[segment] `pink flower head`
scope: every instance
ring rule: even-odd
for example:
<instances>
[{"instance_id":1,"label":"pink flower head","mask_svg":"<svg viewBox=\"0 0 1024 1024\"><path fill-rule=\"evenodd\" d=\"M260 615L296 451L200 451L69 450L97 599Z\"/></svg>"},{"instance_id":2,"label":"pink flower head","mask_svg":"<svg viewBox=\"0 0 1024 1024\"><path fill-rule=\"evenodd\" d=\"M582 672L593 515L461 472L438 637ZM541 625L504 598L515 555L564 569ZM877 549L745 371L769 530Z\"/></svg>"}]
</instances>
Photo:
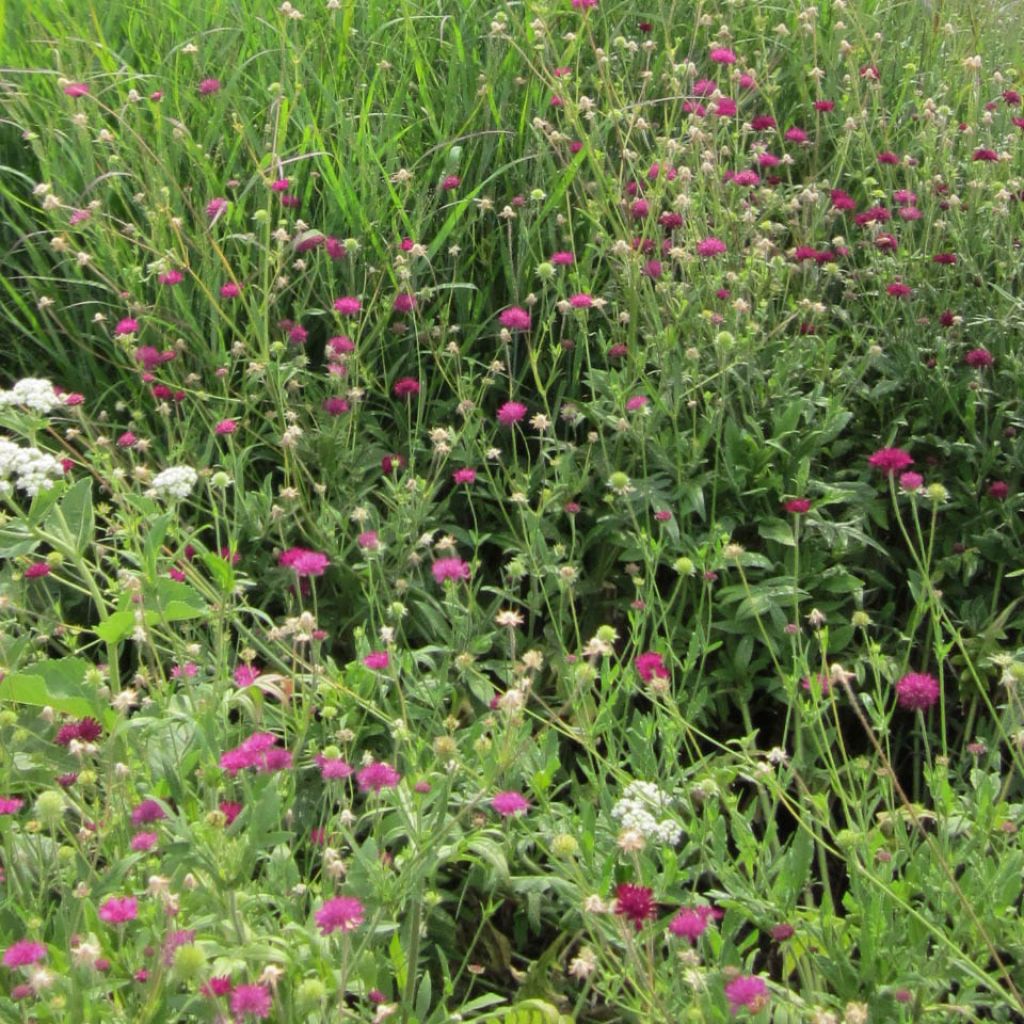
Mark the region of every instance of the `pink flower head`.
<instances>
[{"instance_id":1,"label":"pink flower head","mask_svg":"<svg viewBox=\"0 0 1024 1024\"><path fill-rule=\"evenodd\" d=\"M657 912L652 889L647 887L628 883L622 883L616 889L616 898L614 912L625 917L633 923L638 932L646 920L655 917Z\"/></svg>"},{"instance_id":2,"label":"pink flower head","mask_svg":"<svg viewBox=\"0 0 1024 1024\"><path fill-rule=\"evenodd\" d=\"M36 562L30 565L25 569L23 574L26 579L33 579L45 577L50 574L52 570L50 565L43 560L42 562Z\"/></svg>"},{"instance_id":3,"label":"pink flower head","mask_svg":"<svg viewBox=\"0 0 1024 1024\"><path fill-rule=\"evenodd\" d=\"M24 800L19 798L5 797L0 797L0 815L10 815L18 813L24 805Z\"/></svg>"},{"instance_id":4,"label":"pink flower head","mask_svg":"<svg viewBox=\"0 0 1024 1024\"><path fill-rule=\"evenodd\" d=\"M996 500L1005 500L1009 495L1009 487L1007 483L998 480L990 483L987 489L988 496Z\"/></svg>"},{"instance_id":5,"label":"pink flower head","mask_svg":"<svg viewBox=\"0 0 1024 1024\"><path fill-rule=\"evenodd\" d=\"M221 286L219 292L221 297L227 299L238 297L241 293L241 289L239 285L233 282L229 282Z\"/></svg>"},{"instance_id":6,"label":"pink flower head","mask_svg":"<svg viewBox=\"0 0 1024 1024\"><path fill-rule=\"evenodd\" d=\"M137 852L146 852L150 851L155 847L159 840L159 836L157 832L142 831L134 835L130 843L130 850Z\"/></svg>"},{"instance_id":7,"label":"pink flower head","mask_svg":"<svg viewBox=\"0 0 1024 1024\"><path fill-rule=\"evenodd\" d=\"M456 190L461 184L461 179L455 175L449 175L444 178L441 183L441 189L445 191Z\"/></svg>"},{"instance_id":8,"label":"pink flower head","mask_svg":"<svg viewBox=\"0 0 1024 1024\"><path fill-rule=\"evenodd\" d=\"M556 251L551 256L549 262L556 266L568 266L573 264L575 258L573 253L569 251Z\"/></svg>"},{"instance_id":9,"label":"pink flower head","mask_svg":"<svg viewBox=\"0 0 1024 1024\"><path fill-rule=\"evenodd\" d=\"M278 559L278 564L283 567L290 568L300 577L322 576L330 563L328 557L322 553L298 547L293 547L281 553Z\"/></svg>"},{"instance_id":10,"label":"pink flower head","mask_svg":"<svg viewBox=\"0 0 1024 1024\"><path fill-rule=\"evenodd\" d=\"M350 410L349 402L344 398L340 396L331 396L324 400L322 407L327 414L333 416L342 415Z\"/></svg>"},{"instance_id":11,"label":"pink flower head","mask_svg":"<svg viewBox=\"0 0 1024 1024\"><path fill-rule=\"evenodd\" d=\"M365 910L361 901L354 897L338 896L325 901L321 908L316 911L314 916L322 935L328 935L337 930L344 932L352 931L364 922Z\"/></svg>"},{"instance_id":12,"label":"pink flower head","mask_svg":"<svg viewBox=\"0 0 1024 1024\"><path fill-rule=\"evenodd\" d=\"M724 242L715 237L708 237L697 244L696 249L697 255L703 258L707 258L722 254L726 252L727 248Z\"/></svg>"},{"instance_id":13,"label":"pink flower head","mask_svg":"<svg viewBox=\"0 0 1024 1024\"><path fill-rule=\"evenodd\" d=\"M328 757L322 754L314 755L314 761L321 771L321 775L324 780L335 780L349 777L353 773L353 768L346 761L339 757Z\"/></svg>"},{"instance_id":14,"label":"pink flower head","mask_svg":"<svg viewBox=\"0 0 1024 1024\"><path fill-rule=\"evenodd\" d=\"M47 947L41 943L26 939L22 939L14 943L5 950L2 960L4 966L10 968L29 966L43 960L47 955Z\"/></svg>"},{"instance_id":15,"label":"pink flower head","mask_svg":"<svg viewBox=\"0 0 1024 1024\"><path fill-rule=\"evenodd\" d=\"M234 776L244 769L254 768L261 773L271 773L292 767L292 754L287 750L277 746L277 738L271 733L255 733L246 739L243 743L221 755L220 765L229 775Z\"/></svg>"},{"instance_id":16,"label":"pink flower head","mask_svg":"<svg viewBox=\"0 0 1024 1024\"><path fill-rule=\"evenodd\" d=\"M200 95L205 96L213 94L219 91L222 87L222 83L217 78L207 78L200 82L198 89Z\"/></svg>"},{"instance_id":17,"label":"pink flower head","mask_svg":"<svg viewBox=\"0 0 1024 1024\"><path fill-rule=\"evenodd\" d=\"M720 47L711 50L709 54L710 60L718 64L729 65L736 63L736 55L731 49Z\"/></svg>"},{"instance_id":18,"label":"pink flower head","mask_svg":"<svg viewBox=\"0 0 1024 1024\"><path fill-rule=\"evenodd\" d=\"M625 407L627 411L636 411L647 406L649 401L646 395L636 395L630 397L626 402Z\"/></svg>"},{"instance_id":19,"label":"pink flower head","mask_svg":"<svg viewBox=\"0 0 1024 1024\"><path fill-rule=\"evenodd\" d=\"M137 899L131 896L125 897L112 897L106 900L99 908L99 918L107 923L116 924L124 923L136 919L138 910Z\"/></svg>"},{"instance_id":20,"label":"pink flower head","mask_svg":"<svg viewBox=\"0 0 1024 1024\"><path fill-rule=\"evenodd\" d=\"M261 674L261 670L256 666L242 663L234 668L233 677L235 684L238 688L246 688L254 684Z\"/></svg>"},{"instance_id":21,"label":"pink flower head","mask_svg":"<svg viewBox=\"0 0 1024 1024\"><path fill-rule=\"evenodd\" d=\"M499 321L502 326L510 330L525 331L531 328L531 317L528 311L520 307L513 306L503 311L499 316Z\"/></svg>"},{"instance_id":22,"label":"pink flower head","mask_svg":"<svg viewBox=\"0 0 1024 1024\"><path fill-rule=\"evenodd\" d=\"M811 503L809 499L805 498L794 498L785 502L783 507L786 512L792 514L805 514L810 511Z\"/></svg>"},{"instance_id":23,"label":"pink flower head","mask_svg":"<svg viewBox=\"0 0 1024 1024\"><path fill-rule=\"evenodd\" d=\"M405 377L396 381L393 387L393 393L396 398L410 398L418 394L421 388L419 381L417 379L409 377Z\"/></svg>"},{"instance_id":24,"label":"pink flower head","mask_svg":"<svg viewBox=\"0 0 1024 1024\"><path fill-rule=\"evenodd\" d=\"M229 204L227 199L222 197L217 197L209 201L206 207L206 213L211 219L215 219L226 209Z\"/></svg>"},{"instance_id":25,"label":"pink flower head","mask_svg":"<svg viewBox=\"0 0 1024 1024\"><path fill-rule=\"evenodd\" d=\"M581 309L591 308L594 305L592 296L583 292L572 294L569 299L569 303L572 308Z\"/></svg>"},{"instance_id":26,"label":"pink flower head","mask_svg":"<svg viewBox=\"0 0 1024 1024\"><path fill-rule=\"evenodd\" d=\"M361 550L376 550L380 548L380 543L378 533L374 530L360 532L356 539L357 544Z\"/></svg>"},{"instance_id":27,"label":"pink flower head","mask_svg":"<svg viewBox=\"0 0 1024 1024\"><path fill-rule=\"evenodd\" d=\"M333 306L335 310L344 316L353 316L358 315L362 308L361 302L358 298L351 296L339 297L334 301Z\"/></svg>"},{"instance_id":28,"label":"pink flower head","mask_svg":"<svg viewBox=\"0 0 1024 1024\"><path fill-rule=\"evenodd\" d=\"M923 711L928 709L939 700L940 688L938 681L932 675L920 673L907 673L895 684L898 705L906 710Z\"/></svg>"},{"instance_id":29,"label":"pink flower head","mask_svg":"<svg viewBox=\"0 0 1024 1024\"><path fill-rule=\"evenodd\" d=\"M475 470L471 468L462 468L455 470L452 474L453 482L458 485L465 484L471 484L475 482L477 475Z\"/></svg>"},{"instance_id":30,"label":"pink flower head","mask_svg":"<svg viewBox=\"0 0 1024 1024\"><path fill-rule=\"evenodd\" d=\"M972 155L972 160L978 162L997 162L999 159L998 153L994 150L987 148L977 148Z\"/></svg>"},{"instance_id":31,"label":"pink flower head","mask_svg":"<svg viewBox=\"0 0 1024 1024\"><path fill-rule=\"evenodd\" d=\"M158 802L152 799L142 800L132 811L131 816L131 823L136 826L143 824L152 823L166 818L166 813Z\"/></svg>"},{"instance_id":32,"label":"pink flower head","mask_svg":"<svg viewBox=\"0 0 1024 1024\"><path fill-rule=\"evenodd\" d=\"M912 289L904 283L897 281L889 284L886 288L886 293L893 297L900 298L910 297Z\"/></svg>"},{"instance_id":33,"label":"pink flower head","mask_svg":"<svg viewBox=\"0 0 1024 1024\"><path fill-rule=\"evenodd\" d=\"M974 368L983 368L992 366L994 362L994 358L988 350L982 347L970 350L964 357L964 361L967 366Z\"/></svg>"},{"instance_id":34,"label":"pink flower head","mask_svg":"<svg viewBox=\"0 0 1024 1024\"><path fill-rule=\"evenodd\" d=\"M373 762L363 768L357 773L356 777L359 788L362 792L371 792L378 793L385 788L394 788L401 779L401 774L394 768L385 762Z\"/></svg>"},{"instance_id":35,"label":"pink flower head","mask_svg":"<svg viewBox=\"0 0 1024 1024\"><path fill-rule=\"evenodd\" d=\"M656 652L648 652L638 656L634 662L634 667L645 683L651 683L655 678L664 679L670 678L670 674L664 662L662 655Z\"/></svg>"},{"instance_id":36,"label":"pink flower head","mask_svg":"<svg viewBox=\"0 0 1024 1024\"><path fill-rule=\"evenodd\" d=\"M696 941L706 929L709 921L714 915L714 909L708 906L682 907L668 925L669 932L675 936L688 939L691 943Z\"/></svg>"},{"instance_id":37,"label":"pink flower head","mask_svg":"<svg viewBox=\"0 0 1024 1024\"><path fill-rule=\"evenodd\" d=\"M181 271L174 269L162 273L158 277L158 281L161 285L172 286L179 284L184 280L184 276Z\"/></svg>"},{"instance_id":38,"label":"pink flower head","mask_svg":"<svg viewBox=\"0 0 1024 1024\"><path fill-rule=\"evenodd\" d=\"M136 333L139 328L139 324L137 320L131 317L127 317L120 320L115 327L115 335L130 335Z\"/></svg>"},{"instance_id":39,"label":"pink flower head","mask_svg":"<svg viewBox=\"0 0 1024 1024\"><path fill-rule=\"evenodd\" d=\"M471 567L459 557L448 557L436 560L432 566L432 572L436 582L441 585L447 581L468 581L471 576Z\"/></svg>"},{"instance_id":40,"label":"pink flower head","mask_svg":"<svg viewBox=\"0 0 1024 1024\"><path fill-rule=\"evenodd\" d=\"M215 426L215 434L220 436L233 434L237 429L237 421L231 419L227 419L218 422Z\"/></svg>"},{"instance_id":41,"label":"pink flower head","mask_svg":"<svg viewBox=\"0 0 1024 1024\"><path fill-rule=\"evenodd\" d=\"M406 292L402 292L397 295L393 302L393 310L397 313L404 314L413 311L416 307L416 300L413 294Z\"/></svg>"},{"instance_id":42,"label":"pink flower head","mask_svg":"<svg viewBox=\"0 0 1024 1024\"><path fill-rule=\"evenodd\" d=\"M899 488L905 492L913 492L918 490L923 485L924 479L921 474L911 471L907 471L900 474L898 478Z\"/></svg>"},{"instance_id":43,"label":"pink flower head","mask_svg":"<svg viewBox=\"0 0 1024 1024\"><path fill-rule=\"evenodd\" d=\"M907 452L899 448L885 448L875 451L868 459L869 466L880 470L888 476L892 476L912 465L914 460Z\"/></svg>"},{"instance_id":44,"label":"pink flower head","mask_svg":"<svg viewBox=\"0 0 1024 1024\"><path fill-rule=\"evenodd\" d=\"M529 803L520 793L513 791L504 791L496 794L491 801L492 808L499 814L505 817L509 817L519 813L525 813L529 807Z\"/></svg>"},{"instance_id":45,"label":"pink flower head","mask_svg":"<svg viewBox=\"0 0 1024 1024\"><path fill-rule=\"evenodd\" d=\"M89 94L90 88L86 83L77 82L67 84L63 90L64 94L72 98L79 98Z\"/></svg>"},{"instance_id":46,"label":"pink flower head","mask_svg":"<svg viewBox=\"0 0 1024 1024\"><path fill-rule=\"evenodd\" d=\"M760 977L740 975L726 984L724 989L732 1014L737 1014L741 1008L746 1008L754 1012L758 1011L766 1004L768 999L766 983Z\"/></svg>"},{"instance_id":47,"label":"pink flower head","mask_svg":"<svg viewBox=\"0 0 1024 1024\"><path fill-rule=\"evenodd\" d=\"M259 984L237 985L232 989L230 1001L231 1010L239 1022L248 1016L261 1020L270 1016L272 1005L272 995L268 986Z\"/></svg>"},{"instance_id":48,"label":"pink flower head","mask_svg":"<svg viewBox=\"0 0 1024 1024\"><path fill-rule=\"evenodd\" d=\"M574 9L581 10L596 8L598 0L571 0L572 6Z\"/></svg>"},{"instance_id":49,"label":"pink flower head","mask_svg":"<svg viewBox=\"0 0 1024 1024\"><path fill-rule=\"evenodd\" d=\"M510 426L524 418L528 410L526 406L519 402L509 401L500 406L497 412L497 421L503 426Z\"/></svg>"},{"instance_id":50,"label":"pink flower head","mask_svg":"<svg viewBox=\"0 0 1024 1024\"><path fill-rule=\"evenodd\" d=\"M388 652L384 651L374 651L366 655L363 659L363 664L368 668L375 670L383 670L388 668L390 661Z\"/></svg>"}]
</instances>

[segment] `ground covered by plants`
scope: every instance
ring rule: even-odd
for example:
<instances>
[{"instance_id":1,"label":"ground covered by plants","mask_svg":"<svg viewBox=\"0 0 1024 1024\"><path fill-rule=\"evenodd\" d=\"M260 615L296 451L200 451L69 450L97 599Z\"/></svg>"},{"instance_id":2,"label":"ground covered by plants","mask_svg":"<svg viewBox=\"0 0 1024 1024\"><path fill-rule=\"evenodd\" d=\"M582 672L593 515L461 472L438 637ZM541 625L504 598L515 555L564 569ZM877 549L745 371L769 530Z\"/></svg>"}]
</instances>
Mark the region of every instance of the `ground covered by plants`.
<instances>
[{"instance_id":1,"label":"ground covered by plants","mask_svg":"<svg viewBox=\"0 0 1024 1024\"><path fill-rule=\"evenodd\" d=\"M0 1020L16 1022L721 1022L1024 1021L1022 521L1022 56L1009 14L984 4L858 0L799 3L436 0L65 4L18 4L0 29L0 320Z\"/></svg>"}]
</instances>

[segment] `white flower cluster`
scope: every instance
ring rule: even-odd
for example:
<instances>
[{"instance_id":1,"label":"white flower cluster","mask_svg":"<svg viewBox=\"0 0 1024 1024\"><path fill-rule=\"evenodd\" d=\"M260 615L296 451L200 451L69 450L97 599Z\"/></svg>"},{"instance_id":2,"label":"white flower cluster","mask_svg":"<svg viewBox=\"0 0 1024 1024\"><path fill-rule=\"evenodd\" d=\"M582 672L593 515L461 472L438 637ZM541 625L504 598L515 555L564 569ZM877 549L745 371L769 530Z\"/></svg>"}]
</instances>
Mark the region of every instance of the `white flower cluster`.
<instances>
[{"instance_id":1,"label":"white flower cluster","mask_svg":"<svg viewBox=\"0 0 1024 1024\"><path fill-rule=\"evenodd\" d=\"M15 383L11 389L6 391L0 391L0 407L7 406L21 406L45 414L62 404L61 398L56 393L50 381L36 378L25 378Z\"/></svg>"},{"instance_id":2,"label":"white flower cluster","mask_svg":"<svg viewBox=\"0 0 1024 1024\"><path fill-rule=\"evenodd\" d=\"M0 438L0 495L10 494L15 486L30 497L37 495L40 491L49 489L55 481L64 475L63 467L58 460L34 447L22 448L6 438ZM10 477L15 478L12 484Z\"/></svg>"},{"instance_id":3,"label":"white flower cluster","mask_svg":"<svg viewBox=\"0 0 1024 1024\"><path fill-rule=\"evenodd\" d=\"M190 494L198 479L196 470L188 466L174 466L161 471L152 481L151 493L157 496L178 499L184 499Z\"/></svg>"},{"instance_id":4,"label":"white flower cluster","mask_svg":"<svg viewBox=\"0 0 1024 1024\"><path fill-rule=\"evenodd\" d=\"M615 804L611 812L613 817L620 821L624 829L636 831L645 837L673 847L682 839L682 828L670 818L663 816L670 811L672 798L652 783L635 781L625 787L622 798Z\"/></svg>"}]
</instances>

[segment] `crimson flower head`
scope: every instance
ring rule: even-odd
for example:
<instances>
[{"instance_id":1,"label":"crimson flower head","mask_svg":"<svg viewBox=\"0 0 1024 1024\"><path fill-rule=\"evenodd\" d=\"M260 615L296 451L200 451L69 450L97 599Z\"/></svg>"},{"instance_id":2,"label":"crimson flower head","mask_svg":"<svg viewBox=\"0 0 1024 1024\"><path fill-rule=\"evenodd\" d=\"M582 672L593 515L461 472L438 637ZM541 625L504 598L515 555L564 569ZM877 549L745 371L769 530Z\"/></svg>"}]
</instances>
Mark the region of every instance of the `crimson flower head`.
<instances>
[{"instance_id":1,"label":"crimson flower head","mask_svg":"<svg viewBox=\"0 0 1024 1024\"><path fill-rule=\"evenodd\" d=\"M336 930L344 932L352 931L364 922L365 908L359 899L353 897L339 896L327 900L314 916L322 934L327 935Z\"/></svg>"},{"instance_id":2,"label":"crimson flower head","mask_svg":"<svg viewBox=\"0 0 1024 1024\"><path fill-rule=\"evenodd\" d=\"M994 362L994 357L988 350L982 347L970 350L964 357L964 361L967 366L974 368L983 368L992 366Z\"/></svg>"},{"instance_id":3,"label":"crimson flower head","mask_svg":"<svg viewBox=\"0 0 1024 1024\"><path fill-rule=\"evenodd\" d=\"M299 577L322 576L330 563L328 558L325 554L298 547L294 547L285 551L279 556L278 564L283 567L292 569Z\"/></svg>"},{"instance_id":4,"label":"crimson flower head","mask_svg":"<svg viewBox=\"0 0 1024 1024\"><path fill-rule=\"evenodd\" d=\"M499 316L499 323L508 330L529 330L531 326L531 317L528 311L520 307L513 306L503 311Z\"/></svg>"},{"instance_id":5,"label":"crimson flower head","mask_svg":"<svg viewBox=\"0 0 1024 1024\"><path fill-rule=\"evenodd\" d=\"M927 710L939 700L940 688L938 681L929 674L919 673L908 673L897 682L895 687L899 706L907 710L920 711Z\"/></svg>"},{"instance_id":6,"label":"crimson flower head","mask_svg":"<svg viewBox=\"0 0 1024 1024\"><path fill-rule=\"evenodd\" d=\"M805 498L795 498L789 500L784 503L784 510L791 514L805 514L810 511L811 503L809 499Z\"/></svg>"},{"instance_id":7,"label":"crimson flower head","mask_svg":"<svg viewBox=\"0 0 1024 1024\"><path fill-rule=\"evenodd\" d=\"M638 656L635 660L634 666L644 682L651 683L655 678L666 679L670 677L662 656L656 652L648 652Z\"/></svg>"},{"instance_id":8,"label":"crimson flower head","mask_svg":"<svg viewBox=\"0 0 1024 1024\"><path fill-rule=\"evenodd\" d=\"M272 994L268 986L261 984L235 985L231 992L230 1005L236 1020L241 1021L250 1016L258 1020L266 1019L271 1014L273 999Z\"/></svg>"},{"instance_id":9,"label":"crimson flower head","mask_svg":"<svg viewBox=\"0 0 1024 1024\"><path fill-rule=\"evenodd\" d=\"M709 56L710 60L716 63L723 64L734 64L736 61L736 55L731 49L725 48L715 48L710 51Z\"/></svg>"},{"instance_id":10,"label":"crimson flower head","mask_svg":"<svg viewBox=\"0 0 1024 1024\"><path fill-rule=\"evenodd\" d=\"M221 82L215 78L208 78L201 81L198 88L199 94L204 96L213 94L219 91L222 87Z\"/></svg>"},{"instance_id":11,"label":"crimson flower head","mask_svg":"<svg viewBox=\"0 0 1024 1024\"><path fill-rule=\"evenodd\" d=\"M378 793L385 788L394 788L400 780L401 776L399 772L389 764L382 762L373 762L363 768L357 773L356 777L359 788L362 792L373 792Z\"/></svg>"},{"instance_id":12,"label":"crimson flower head","mask_svg":"<svg viewBox=\"0 0 1024 1024\"><path fill-rule=\"evenodd\" d=\"M688 939L691 943L696 941L706 929L710 920L716 915L713 908L708 906L682 907L669 923L668 928L669 932L678 937Z\"/></svg>"},{"instance_id":13,"label":"crimson flower head","mask_svg":"<svg viewBox=\"0 0 1024 1024\"><path fill-rule=\"evenodd\" d=\"M497 419L500 424L504 426L509 426L523 419L528 411L526 406L521 403L513 401L509 401L500 406L497 412Z\"/></svg>"},{"instance_id":14,"label":"crimson flower head","mask_svg":"<svg viewBox=\"0 0 1024 1024\"><path fill-rule=\"evenodd\" d=\"M899 448L883 448L876 451L869 457L868 464L873 468L879 469L888 476L892 476L896 473L900 472L913 464L914 460L907 452Z\"/></svg>"},{"instance_id":15,"label":"crimson flower head","mask_svg":"<svg viewBox=\"0 0 1024 1024\"><path fill-rule=\"evenodd\" d=\"M615 913L625 917L633 923L637 931L641 929L645 921L656 916L656 907L653 897L653 891L648 887L627 883L622 883L616 889Z\"/></svg>"},{"instance_id":16,"label":"crimson flower head","mask_svg":"<svg viewBox=\"0 0 1024 1024\"><path fill-rule=\"evenodd\" d=\"M469 580L471 576L471 567L459 557L449 557L436 560L432 566L432 572L436 582L442 584L449 580L454 581Z\"/></svg>"},{"instance_id":17,"label":"crimson flower head","mask_svg":"<svg viewBox=\"0 0 1024 1024\"><path fill-rule=\"evenodd\" d=\"M491 801L492 808L499 814L505 817L509 817L519 813L525 813L529 808L529 803L520 793L513 791L504 791L496 794Z\"/></svg>"},{"instance_id":18,"label":"crimson flower head","mask_svg":"<svg viewBox=\"0 0 1024 1024\"><path fill-rule=\"evenodd\" d=\"M26 939L14 942L4 953L2 961L5 967L12 968L31 965L45 959L47 952L46 946L40 943Z\"/></svg>"},{"instance_id":19,"label":"crimson flower head","mask_svg":"<svg viewBox=\"0 0 1024 1024\"><path fill-rule=\"evenodd\" d=\"M725 985L724 991L733 1015L737 1014L741 1008L746 1008L756 1013L768 1002L768 991L766 983L760 977L740 975Z\"/></svg>"}]
</instances>

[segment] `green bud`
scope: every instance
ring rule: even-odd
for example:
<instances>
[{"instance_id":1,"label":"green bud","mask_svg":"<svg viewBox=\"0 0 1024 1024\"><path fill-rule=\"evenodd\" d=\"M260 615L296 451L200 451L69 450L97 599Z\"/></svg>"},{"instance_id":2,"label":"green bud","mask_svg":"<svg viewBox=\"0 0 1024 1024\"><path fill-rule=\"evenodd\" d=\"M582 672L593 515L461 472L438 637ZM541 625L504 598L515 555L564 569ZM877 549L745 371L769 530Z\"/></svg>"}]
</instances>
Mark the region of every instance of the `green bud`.
<instances>
[{"instance_id":1,"label":"green bud","mask_svg":"<svg viewBox=\"0 0 1024 1024\"><path fill-rule=\"evenodd\" d=\"M43 825L53 828L61 822L66 808L66 803L63 794L54 790L47 790L40 794L35 802L34 813Z\"/></svg>"},{"instance_id":2,"label":"green bud","mask_svg":"<svg viewBox=\"0 0 1024 1024\"><path fill-rule=\"evenodd\" d=\"M578 842L575 837L567 833L562 833L555 836L552 841L552 851L555 856L562 858L568 858L573 856L578 852L579 846Z\"/></svg>"},{"instance_id":3,"label":"green bud","mask_svg":"<svg viewBox=\"0 0 1024 1024\"><path fill-rule=\"evenodd\" d=\"M305 1009L311 1008L323 1003L327 996L327 990L325 984L318 978L308 978L301 982L295 993L298 1004Z\"/></svg>"},{"instance_id":4,"label":"green bud","mask_svg":"<svg viewBox=\"0 0 1024 1024\"><path fill-rule=\"evenodd\" d=\"M232 482L231 478L224 470L214 473L210 480L211 487L212 486L219 489L227 488Z\"/></svg>"},{"instance_id":5,"label":"green bud","mask_svg":"<svg viewBox=\"0 0 1024 1024\"><path fill-rule=\"evenodd\" d=\"M865 628L871 625L871 619L869 614L863 611L855 611L851 618L851 622L854 627L861 628Z\"/></svg>"},{"instance_id":6,"label":"green bud","mask_svg":"<svg viewBox=\"0 0 1024 1024\"><path fill-rule=\"evenodd\" d=\"M178 948L174 953L172 970L175 977L180 981L187 982L196 980L203 971L206 964L206 955L201 948L193 944L186 944Z\"/></svg>"},{"instance_id":7,"label":"green bud","mask_svg":"<svg viewBox=\"0 0 1024 1024\"><path fill-rule=\"evenodd\" d=\"M256 222L261 224L269 222L269 212L264 209L256 211L251 218Z\"/></svg>"},{"instance_id":8,"label":"green bud","mask_svg":"<svg viewBox=\"0 0 1024 1024\"><path fill-rule=\"evenodd\" d=\"M682 556L674 561L674 567L677 573L681 575L692 575L695 570L694 562L688 557Z\"/></svg>"},{"instance_id":9,"label":"green bud","mask_svg":"<svg viewBox=\"0 0 1024 1024\"><path fill-rule=\"evenodd\" d=\"M546 199L546 194L541 188L536 188L530 191L529 198L535 202L540 202Z\"/></svg>"},{"instance_id":10,"label":"green bud","mask_svg":"<svg viewBox=\"0 0 1024 1024\"><path fill-rule=\"evenodd\" d=\"M556 272L555 267L549 262L544 262L539 264L536 270L537 276L546 281L553 278Z\"/></svg>"},{"instance_id":11,"label":"green bud","mask_svg":"<svg viewBox=\"0 0 1024 1024\"><path fill-rule=\"evenodd\" d=\"M12 710L6 709L0 712L0 727L9 727L15 725L17 722L17 714Z\"/></svg>"},{"instance_id":12,"label":"green bud","mask_svg":"<svg viewBox=\"0 0 1024 1024\"><path fill-rule=\"evenodd\" d=\"M728 347L735 343L735 337L731 332L725 331L719 331L716 337L716 343L723 347Z\"/></svg>"}]
</instances>

